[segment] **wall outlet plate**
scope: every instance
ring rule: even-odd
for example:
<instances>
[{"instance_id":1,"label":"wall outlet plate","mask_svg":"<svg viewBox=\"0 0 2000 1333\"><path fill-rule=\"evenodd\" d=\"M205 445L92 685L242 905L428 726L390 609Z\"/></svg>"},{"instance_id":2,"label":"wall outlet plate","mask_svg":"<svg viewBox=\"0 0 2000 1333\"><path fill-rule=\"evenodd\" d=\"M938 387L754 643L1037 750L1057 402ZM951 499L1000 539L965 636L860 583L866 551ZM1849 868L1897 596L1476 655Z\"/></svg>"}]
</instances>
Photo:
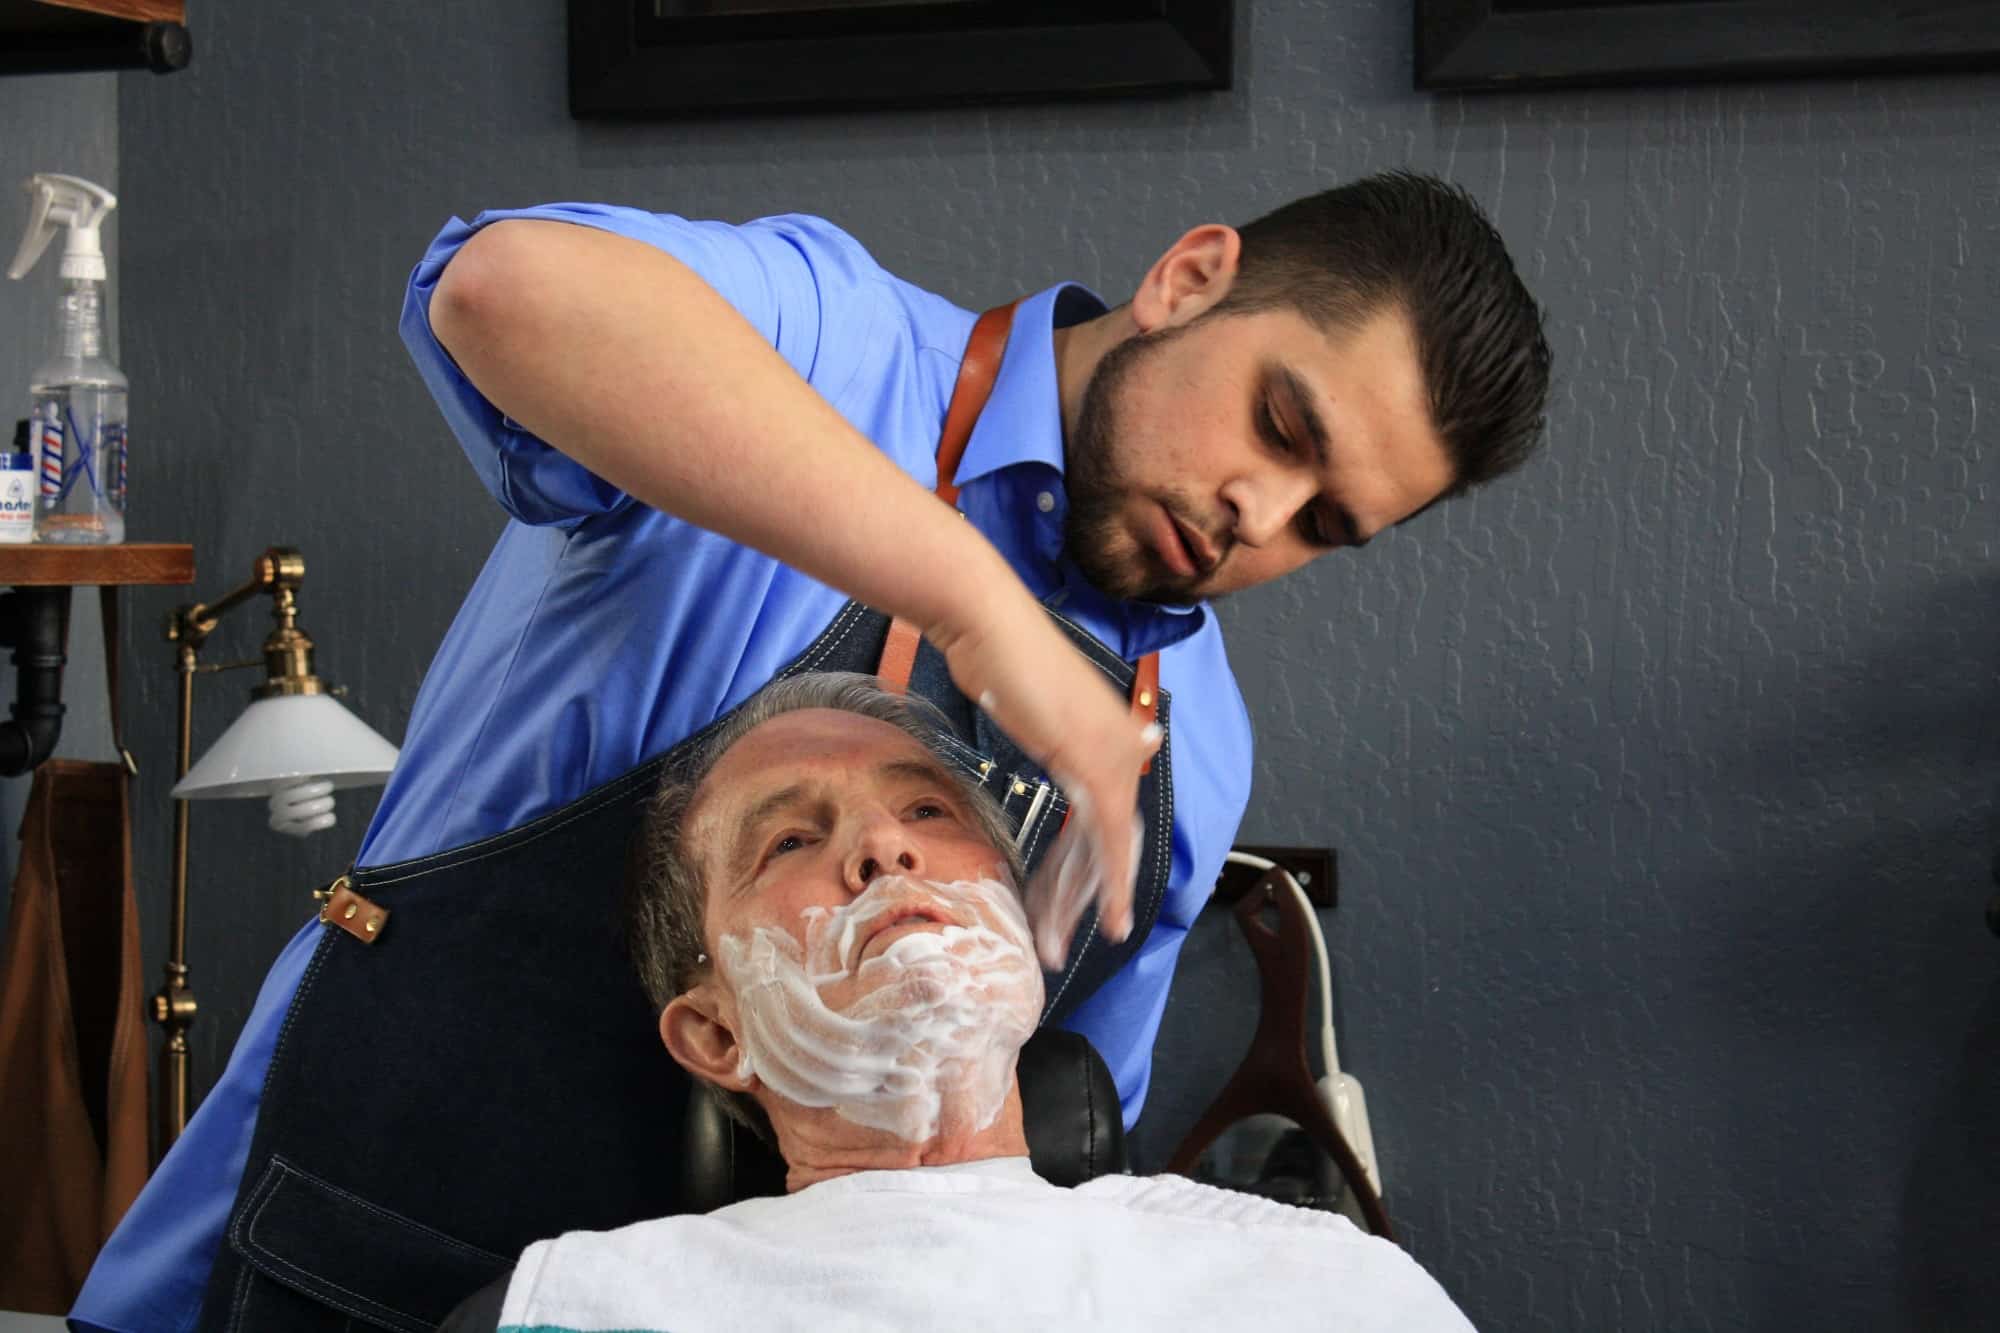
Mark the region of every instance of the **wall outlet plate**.
<instances>
[{"instance_id":1,"label":"wall outlet plate","mask_svg":"<svg viewBox=\"0 0 2000 1333\"><path fill-rule=\"evenodd\" d=\"M1245 845L1233 849L1267 859L1288 870L1297 880L1315 906L1328 909L1337 908L1337 855L1335 849ZM1215 899L1226 905L1234 903L1256 883L1263 873L1251 867L1225 862L1215 890Z\"/></svg>"}]
</instances>

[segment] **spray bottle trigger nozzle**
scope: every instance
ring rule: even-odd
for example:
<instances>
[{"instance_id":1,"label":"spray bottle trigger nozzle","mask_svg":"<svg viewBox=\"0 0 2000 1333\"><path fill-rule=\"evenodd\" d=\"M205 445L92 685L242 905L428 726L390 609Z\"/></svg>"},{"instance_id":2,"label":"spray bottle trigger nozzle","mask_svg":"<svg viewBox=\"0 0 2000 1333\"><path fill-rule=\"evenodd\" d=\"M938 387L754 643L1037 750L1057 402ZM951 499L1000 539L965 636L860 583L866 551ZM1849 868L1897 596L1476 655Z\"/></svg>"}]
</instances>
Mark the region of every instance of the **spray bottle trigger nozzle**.
<instances>
[{"instance_id":1,"label":"spray bottle trigger nozzle","mask_svg":"<svg viewBox=\"0 0 2000 1333\"><path fill-rule=\"evenodd\" d=\"M18 280L34 267L54 233L54 226L49 224L48 216L53 200L53 192L46 189L36 189L31 181L28 188L33 196L28 223L14 258L7 271L9 278Z\"/></svg>"},{"instance_id":2,"label":"spray bottle trigger nozzle","mask_svg":"<svg viewBox=\"0 0 2000 1333\"><path fill-rule=\"evenodd\" d=\"M23 184L32 199L28 225L7 275L18 280L34 267L59 225L70 229L62 260L63 277L103 281L107 275L98 231L104 218L117 204L116 196L104 188L81 178L55 173L35 173Z\"/></svg>"}]
</instances>

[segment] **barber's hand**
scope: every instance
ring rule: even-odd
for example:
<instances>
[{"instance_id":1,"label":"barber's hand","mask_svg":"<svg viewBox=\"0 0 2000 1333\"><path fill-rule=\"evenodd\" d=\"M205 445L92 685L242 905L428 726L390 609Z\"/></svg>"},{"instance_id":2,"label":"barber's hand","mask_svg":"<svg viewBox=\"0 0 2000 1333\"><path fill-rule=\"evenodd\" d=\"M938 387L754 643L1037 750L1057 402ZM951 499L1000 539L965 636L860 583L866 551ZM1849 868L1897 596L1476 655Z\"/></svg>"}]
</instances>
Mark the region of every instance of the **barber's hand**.
<instances>
[{"instance_id":1,"label":"barber's hand","mask_svg":"<svg viewBox=\"0 0 2000 1333\"><path fill-rule=\"evenodd\" d=\"M1141 765L1160 747L1159 728L1140 723L1108 680L1086 660L1019 583L974 602L972 624L929 626L925 633L945 657L955 682L1066 791L1072 806L1067 827L1024 892L1039 959L1050 970L1062 967L1075 926L1094 902L1101 928L1113 942L1127 938L1133 926L1133 893L1144 826L1135 813Z\"/></svg>"}]
</instances>

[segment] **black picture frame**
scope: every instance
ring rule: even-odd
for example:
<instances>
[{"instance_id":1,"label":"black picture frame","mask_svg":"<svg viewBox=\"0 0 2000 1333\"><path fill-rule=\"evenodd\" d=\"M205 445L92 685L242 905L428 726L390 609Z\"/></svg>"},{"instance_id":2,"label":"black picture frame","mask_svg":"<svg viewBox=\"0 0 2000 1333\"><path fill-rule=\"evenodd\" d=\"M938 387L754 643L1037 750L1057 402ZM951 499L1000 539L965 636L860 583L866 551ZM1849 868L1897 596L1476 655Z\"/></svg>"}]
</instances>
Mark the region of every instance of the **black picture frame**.
<instances>
[{"instance_id":1,"label":"black picture frame","mask_svg":"<svg viewBox=\"0 0 2000 1333\"><path fill-rule=\"evenodd\" d=\"M1745 78L2000 69L2000 3L1975 0L1415 0L1415 85L1427 91L1490 91L1542 86L1613 85Z\"/></svg>"},{"instance_id":2,"label":"black picture frame","mask_svg":"<svg viewBox=\"0 0 2000 1333\"><path fill-rule=\"evenodd\" d=\"M823 7L768 13L689 13L731 6L656 0L568 0L570 112L576 118L636 118L767 110L925 106L1228 89L1232 79L1233 0L913 0L909 4L824 0Z\"/></svg>"}]
</instances>

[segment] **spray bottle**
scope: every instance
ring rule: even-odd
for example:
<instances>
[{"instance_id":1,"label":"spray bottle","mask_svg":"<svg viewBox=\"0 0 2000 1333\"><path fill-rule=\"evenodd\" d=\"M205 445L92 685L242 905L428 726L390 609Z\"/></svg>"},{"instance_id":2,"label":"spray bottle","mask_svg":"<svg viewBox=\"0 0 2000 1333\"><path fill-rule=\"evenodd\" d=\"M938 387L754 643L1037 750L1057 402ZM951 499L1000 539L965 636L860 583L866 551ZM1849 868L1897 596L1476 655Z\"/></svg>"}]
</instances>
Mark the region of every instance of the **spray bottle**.
<instances>
[{"instance_id":1,"label":"spray bottle","mask_svg":"<svg viewBox=\"0 0 2000 1333\"><path fill-rule=\"evenodd\" d=\"M98 229L116 203L116 196L91 182L65 175L37 173L24 184L32 200L27 228L7 275L17 280L33 268L59 227L68 229L60 270L64 291L58 318L56 355L36 370L31 385L31 434L38 457L39 487L36 539L43 542L102 544L123 542L125 529L127 451L127 379L103 354L103 292L107 275Z\"/></svg>"}]
</instances>

